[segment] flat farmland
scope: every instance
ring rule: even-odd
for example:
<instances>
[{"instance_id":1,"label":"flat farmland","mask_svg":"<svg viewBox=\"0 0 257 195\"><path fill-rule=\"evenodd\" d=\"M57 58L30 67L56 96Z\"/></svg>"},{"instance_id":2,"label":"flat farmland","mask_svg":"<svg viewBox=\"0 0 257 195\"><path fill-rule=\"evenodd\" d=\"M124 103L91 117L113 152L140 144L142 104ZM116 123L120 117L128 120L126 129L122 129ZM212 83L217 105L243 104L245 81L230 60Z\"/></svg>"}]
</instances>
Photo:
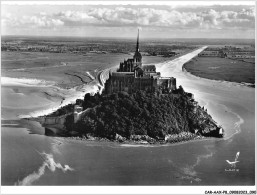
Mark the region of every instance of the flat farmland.
<instances>
[{"instance_id":1,"label":"flat farmland","mask_svg":"<svg viewBox=\"0 0 257 195\"><path fill-rule=\"evenodd\" d=\"M118 63L124 57L126 58L131 56L124 54L100 54L90 53L86 54L64 53L58 53L36 52L2 52L1 60L2 64L2 70L11 69L19 69L23 68L30 69L34 69L42 67L49 68L59 66L75 66L82 65L88 69L92 69L101 68L110 64Z\"/></svg>"},{"instance_id":2,"label":"flat farmland","mask_svg":"<svg viewBox=\"0 0 257 195\"><path fill-rule=\"evenodd\" d=\"M204 78L216 80L222 80L226 81L242 83L241 82L254 84L255 82L255 64L252 62L247 62L240 60L234 60L226 58L210 57L196 57L184 65L184 67L187 71L196 76L198 76Z\"/></svg>"}]
</instances>

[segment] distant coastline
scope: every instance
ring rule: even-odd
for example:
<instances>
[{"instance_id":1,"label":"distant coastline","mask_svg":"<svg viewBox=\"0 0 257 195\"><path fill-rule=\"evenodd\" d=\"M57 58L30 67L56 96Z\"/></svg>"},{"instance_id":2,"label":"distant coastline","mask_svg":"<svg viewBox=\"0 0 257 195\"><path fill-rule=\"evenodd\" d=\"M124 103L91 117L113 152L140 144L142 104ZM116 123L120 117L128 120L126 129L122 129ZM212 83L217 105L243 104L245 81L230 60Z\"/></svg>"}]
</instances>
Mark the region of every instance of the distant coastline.
<instances>
[{"instance_id":1,"label":"distant coastline","mask_svg":"<svg viewBox=\"0 0 257 195\"><path fill-rule=\"evenodd\" d=\"M134 41L134 36L132 35L129 37L113 37L115 36L107 37L99 37L91 36L85 37L84 35L82 36L57 36L39 35L41 36L33 35L35 36L29 35L2 35L2 41L7 41L5 40L11 39L13 40L14 38L19 39L30 39L41 40L42 38L48 40L54 40L65 41L69 40L70 41L74 41L79 40L77 41L88 40L107 40L105 39L112 40L125 40ZM158 37L158 42L164 42L177 40L175 41L187 41L198 45L200 40L201 44L215 45L220 44L224 44L224 40L227 43L243 45L247 44L251 44L253 43L255 39L253 38L247 38L243 39L243 38L239 39L227 38L175 38L173 37L169 38L161 37L163 38ZM150 37L149 38L145 38L141 41L156 41L156 37Z\"/></svg>"}]
</instances>

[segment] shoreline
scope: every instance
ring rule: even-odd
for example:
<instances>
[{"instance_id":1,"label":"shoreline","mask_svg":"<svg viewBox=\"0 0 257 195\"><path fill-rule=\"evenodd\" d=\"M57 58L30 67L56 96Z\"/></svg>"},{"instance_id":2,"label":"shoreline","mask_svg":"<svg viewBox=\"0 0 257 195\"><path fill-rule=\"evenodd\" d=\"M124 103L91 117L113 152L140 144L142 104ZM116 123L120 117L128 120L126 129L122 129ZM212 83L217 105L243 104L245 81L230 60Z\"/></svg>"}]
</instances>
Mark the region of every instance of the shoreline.
<instances>
[{"instance_id":1,"label":"shoreline","mask_svg":"<svg viewBox=\"0 0 257 195\"><path fill-rule=\"evenodd\" d=\"M52 139L57 139L62 143L61 141L66 141L70 142L79 143L99 145L102 143L108 143L113 145L117 145L123 147L152 147L171 146L175 146L183 144L198 142L203 141L217 141L226 140L238 133L238 132L228 137L203 136L189 132L182 132L178 134L169 134L169 136L177 137L169 140L157 140L153 138L149 137L149 138L154 140L152 142L148 141L144 141L146 140L143 138L138 139L140 140L126 139L122 141L118 139L111 139L99 137L91 136L91 135L87 137L84 135L69 135L64 133L62 134L56 135L52 135L40 134L38 135L43 135L48 137ZM26 131L32 131L32 133L35 126L34 122L40 126L42 128L46 128L42 126L40 122L33 120L30 118L27 119L22 119L12 120L18 122L17 124L16 123L13 125L18 125L23 123L20 121L25 120L25 123L29 123L25 126ZM138 136L145 137L145 135L135 135L133 136ZM9 123L6 124L10 125Z\"/></svg>"},{"instance_id":2,"label":"shoreline","mask_svg":"<svg viewBox=\"0 0 257 195\"><path fill-rule=\"evenodd\" d=\"M140 141L127 140L123 142L120 142L116 140L110 140L106 138L93 137L96 139L89 139L77 136L63 137L65 136L58 136L53 138L58 139L64 140L70 142L86 144L100 145L102 143L106 144L107 143L108 143L115 146L122 147L164 147L175 146L185 144L198 142L205 141L217 141L226 140L226 138L206 137L202 136L187 140L180 141L173 143L168 142L164 143L159 142L151 144L152 143L140 143Z\"/></svg>"}]
</instances>

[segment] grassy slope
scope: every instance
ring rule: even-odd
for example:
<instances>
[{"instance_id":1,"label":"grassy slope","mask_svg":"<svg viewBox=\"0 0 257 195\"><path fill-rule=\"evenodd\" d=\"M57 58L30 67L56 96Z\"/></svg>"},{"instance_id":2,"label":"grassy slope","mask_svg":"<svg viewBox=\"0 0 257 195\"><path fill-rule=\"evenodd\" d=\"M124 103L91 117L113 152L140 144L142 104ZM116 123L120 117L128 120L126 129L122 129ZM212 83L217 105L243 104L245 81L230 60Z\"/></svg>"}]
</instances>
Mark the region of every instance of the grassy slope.
<instances>
[{"instance_id":1,"label":"grassy slope","mask_svg":"<svg viewBox=\"0 0 257 195\"><path fill-rule=\"evenodd\" d=\"M217 80L222 80L241 83L242 82L251 83L255 83L255 64L251 63L249 63L237 60L233 60L225 58L209 57L198 57L193 59L189 62L185 64L185 66L186 70L195 75L200 77Z\"/></svg>"}]
</instances>

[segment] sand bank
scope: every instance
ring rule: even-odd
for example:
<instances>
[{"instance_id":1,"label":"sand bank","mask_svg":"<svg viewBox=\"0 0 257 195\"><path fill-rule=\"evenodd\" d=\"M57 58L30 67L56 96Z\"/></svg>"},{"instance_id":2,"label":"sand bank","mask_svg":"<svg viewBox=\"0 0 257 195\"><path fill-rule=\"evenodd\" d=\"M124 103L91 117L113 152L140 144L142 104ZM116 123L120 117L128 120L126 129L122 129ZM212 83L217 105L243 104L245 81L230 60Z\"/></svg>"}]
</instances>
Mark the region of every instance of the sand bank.
<instances>
[{"instance_id":1,"label":"sand bank","mask_svg":"<svg viewBox=\"0 0 257 195\"><path fill-rule=\"evenodd\" d=\"M67 90L62 89L64 90L61 91L65 93L62 93L63 100L59 102L56 102L54 105L47 109L39 110L34 111L29 113L30 114L19 115L20 118L26 118L42 116L47 115L55 111L61 107L65 106L69 104L73 104L75 103L77 99L84 99L84 96L86 93L95 94L99 89L97 85L98 84L87 84L89 85L80 86Z\"/></svg>"},{"instance_id":2,"label":"sand bank","mask_svg":"<svg viewBox=\"0 0 257 195\"><path fill-rule=\"evenodd\" d=\"M44 87L51 86L55 84L55 82L42 80L36 79L20 78L3 77L1 77L1 86L39 86Z\"/></svg>"},{"instance_id":3,"label":"sand bank","mask_svg":"<svg viewBox=\"0 0 257 195\"><path fill-rule=\"evenodd\" d=\"M94 94L99 91L99 85L97 81L94 81L88 84L80 85L73 88L67 89L61 88L57 86L55 82L36 79L1 77L2 95L2 108L4 108L2 118L23 118L36 117L46 115L51 113L55 111L59 108L68 104L76 102L76 99L83 99L85 94L85 93L89 93Z\"/></svg>"}]
</instances>

